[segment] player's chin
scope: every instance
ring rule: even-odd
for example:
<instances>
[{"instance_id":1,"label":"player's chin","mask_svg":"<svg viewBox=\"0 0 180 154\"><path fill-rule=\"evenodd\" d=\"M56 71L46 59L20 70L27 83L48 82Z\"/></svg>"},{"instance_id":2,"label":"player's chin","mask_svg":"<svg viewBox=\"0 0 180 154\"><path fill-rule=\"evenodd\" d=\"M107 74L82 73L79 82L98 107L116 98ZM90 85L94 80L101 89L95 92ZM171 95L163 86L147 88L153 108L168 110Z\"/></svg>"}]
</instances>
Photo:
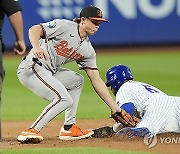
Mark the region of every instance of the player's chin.
<instances>
[{"instance_id":1,"label":"player's chin","mask_svg":"<svg viewBox=\"0 0 180 154\"><path fill-rule=\"evenodd\" d=\"M95 29L88 32L90 33L87 34L91 35L94 35L98 30L99 29Z\"/></svg>"},{"instance_id":2,"label":"player's chin","mask_svg":"<svg viewBox=\"0 0 180 154\"><path fill-rule=\"evenodd\" d=\"M98 30L93 30L89 32L89 35L94 35L97 31Z\"/></svg>"}]
</instances>

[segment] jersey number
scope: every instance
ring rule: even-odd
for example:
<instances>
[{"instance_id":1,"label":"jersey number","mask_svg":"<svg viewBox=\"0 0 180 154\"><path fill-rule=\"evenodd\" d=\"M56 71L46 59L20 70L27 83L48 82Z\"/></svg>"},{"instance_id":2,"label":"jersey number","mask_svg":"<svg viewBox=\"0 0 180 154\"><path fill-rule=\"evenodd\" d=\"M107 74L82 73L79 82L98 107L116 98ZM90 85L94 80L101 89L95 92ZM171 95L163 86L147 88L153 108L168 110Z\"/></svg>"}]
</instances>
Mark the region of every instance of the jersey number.
<instances>
[{"instance_id":1,"label":"jersey number","mask_svg":"<svg viewBox=\"0 0 180 154\"><path fill-rule=\"evenodd\" d=\"M152 93L158 93L158 91L154 89L153 88L152 86L148 85L141 85L144 86L146 90Z\"/></svg>"}]
</instances>

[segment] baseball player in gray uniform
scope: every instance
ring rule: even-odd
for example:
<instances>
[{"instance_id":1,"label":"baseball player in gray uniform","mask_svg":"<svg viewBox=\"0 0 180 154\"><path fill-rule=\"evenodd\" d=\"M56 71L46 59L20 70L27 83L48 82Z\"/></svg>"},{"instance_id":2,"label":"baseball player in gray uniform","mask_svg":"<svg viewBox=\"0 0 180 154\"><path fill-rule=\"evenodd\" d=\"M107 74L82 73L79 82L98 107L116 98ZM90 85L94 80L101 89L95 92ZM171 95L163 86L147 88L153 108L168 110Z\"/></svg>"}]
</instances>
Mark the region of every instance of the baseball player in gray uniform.
<instances>
[{"instance_id":1,"label":"baseball player in gray uniform","mask_svg":"<svg viewBox=\"0 0 180 154\"><path fill-rule=\"evenodd\" d=\"M117 105L131 115L134 115L142 120L137 124L135 128L130 127L126 127L122 129L121 123L116 123L113 127L114 131L117 132L117 135L126 134L130 137L137 136L154 136L161 133L172 132L180 133L180 97L169 96L160 90L153 86L143 82L133 81L133 76L131 72L130 68L124 65L116 65L111 68L107 71L106 76L107 80L106 85L111 88L112 92L116 97L116 101Z\"/></svg>"},{"instance_id":2,"label":"baseball player in gray uniform","mask_svg":"<svg viewBox=\"0 0 180 154\"><path fill-rule=\"evenodd\" d=\"M61 68L62 65L73 61L77 63L80 69L85 70L96 92L111 109L112 113L120 110L111 97L104 82L100 77L96 64L96 53L89 40L88 35L94 35L99 28L101 22L109 22L102 17L102 11L98 8L93 6L89 6L82 9L80 13L80 18L76 18L73 22L65 19L59 19L33 26L29 30L29 38L32 45L32 49L19 65L17 73L19 79L21 83L42 98L51 101L45 108L36 120L30 127L28 130L22 132L17 138L18 141L26 143L34 142L35 143L41 142L43 138L39 133L42 128L59 114L65 111L65 117L64 126L60 129L59 138L62 140L73 140L86 138L93 134L93 130L82 130L75 124L76 120L76 113L80 96L83 86L84 81L83 76L71 70Z\"/></svg>"}]
</instances>

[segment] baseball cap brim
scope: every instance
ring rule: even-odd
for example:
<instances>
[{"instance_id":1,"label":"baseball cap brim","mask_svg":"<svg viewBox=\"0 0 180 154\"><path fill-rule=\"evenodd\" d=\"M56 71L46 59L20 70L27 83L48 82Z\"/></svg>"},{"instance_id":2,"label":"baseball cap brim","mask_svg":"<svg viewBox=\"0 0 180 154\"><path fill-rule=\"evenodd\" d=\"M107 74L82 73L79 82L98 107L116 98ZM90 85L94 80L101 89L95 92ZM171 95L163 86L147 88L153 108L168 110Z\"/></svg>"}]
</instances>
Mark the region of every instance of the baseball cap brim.
<instances>
[{"instance_id":1,"label":"baseball cap brim","mask_svg":"<svg viewBox=\"0 0 180 154\"><path fill-rule=\"evenodd\" d=\"M90 19L100 21L105 22L109 22L109 21L103 18L90 17Z\"/></svg>"}]
</instances>

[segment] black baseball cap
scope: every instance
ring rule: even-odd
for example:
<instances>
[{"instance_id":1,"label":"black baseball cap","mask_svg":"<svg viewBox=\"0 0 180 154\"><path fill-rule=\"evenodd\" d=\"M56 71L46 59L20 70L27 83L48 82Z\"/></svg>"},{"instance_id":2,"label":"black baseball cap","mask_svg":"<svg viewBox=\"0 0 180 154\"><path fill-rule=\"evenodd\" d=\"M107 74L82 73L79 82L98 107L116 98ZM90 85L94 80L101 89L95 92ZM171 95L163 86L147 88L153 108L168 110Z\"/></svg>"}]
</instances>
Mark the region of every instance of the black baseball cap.
<instances>
[{"instance_id":1,"label":"black baseball cap","mask_svg":"<svg viewBox=\"0 0 180 154\"><path fill-rule=\"evenodd\" d=\"M90 5L92 6L88 6L82 9L80 13L80 18L83 17L89 18L95 20L104 22L108 22L108 20L104 19L102 13L102 11L98 8L94 6Z\"/></svg>"}]
</instances>

